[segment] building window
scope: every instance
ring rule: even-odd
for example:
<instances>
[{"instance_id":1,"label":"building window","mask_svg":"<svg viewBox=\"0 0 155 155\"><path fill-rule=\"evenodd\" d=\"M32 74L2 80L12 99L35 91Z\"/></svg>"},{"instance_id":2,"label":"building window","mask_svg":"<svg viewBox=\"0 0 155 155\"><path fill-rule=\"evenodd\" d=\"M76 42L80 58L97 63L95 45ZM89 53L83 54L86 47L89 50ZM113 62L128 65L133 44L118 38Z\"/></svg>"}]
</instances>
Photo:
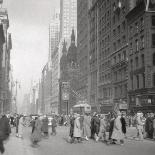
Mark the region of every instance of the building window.
<instances>
[{"instance_id":1,"label":"building window","mask_svg":"<svg viewBox=\"0 0 155 155\"><path fill-rule=\"evenodd\" d=\"M144 36L141 36L141 48L143 49L145 45L144 44Z\"/></svg>"},{"instance_id":2,"label":"building window","mask_svg":"<svg viewBox=\"0 0 155 155\"><path fill-rule=\"evenodd\" d=\"M133 69L133 60L131 58L130 62L131 72Z\"/></svg>"},{"instance_id":3,"label":"building window","mask_svg":"<svg viewBox=\"0 0 155 155\"><path fill-rule=\"evenodd\" d=\"M138 90L139 88L139 75L136 75L137 88Z\"/></svg>"},{"instance_id":4,"label":"building window","mask_svg":"<svg viewBox=\"0 0 155 155\"><path fill-rule=\"evenodd\" d=\"M135 25L136 33L138 33L138 23L136 21Z\"/></svg>"},{"instance_id":5,"label":"building window","mask_svg":"<svg viewBox=\"0 0 155 155\"><path fill-rule=\"evenodd\" d=\"M155 34L152 34L152 46L155 47Z\"/></svg>"},{"instance_id":6,"label":"building window","mask_svg":"<svg viewBox=\"0 0 155 155\"><path fill-rule=\"evenodd\" d=\"M136 68L138 68L138 64L139 66L138 61L138 57L136 57L135 60L135 64Z\"/></svg>"},{"instance_id":7,"label":"building window","mask_svg":"<svg viewBox=\"0 0 155 155\"><path fill-rule=\"evenodd\" d=\"M142 74L143 84L143 88L145 88L145 73Z\"/></svg>"},{"instance_id":8,"label":"building window","mask_svg":"<svg viewBox=\"0 0 155 155\"><path fill-rule=\"evenodd\" d=\"M116 36L116 30L114 28L113 32L113 36Z\"/></svg>"},{"instance_id":9,"label":"building window","mask_svg":"<svg viewBox=\"0 0 155 155\"><path fill-rule=\"evenodd\" d=\"M123 60L126 60L126 51L123 51Z\"/></svg>"},{"instance_id":10,"label":"building window","mask_svg":"<svg viewBox=\"0 0 155 155\"><path fill-rule=\"evenodd\" d=\"M153 86L155 86L155 73L153 73Z\"/></svg>"},{"instance_id":11,"label":"building window","mask_svg":"<svg viewBox=\"0 0 155 155\"><path fill-rule=\"evenodd\" d=\"M155 26L155 16L153 14L152 19L152 26Z\"/></svg>"},{"instance_id":12,"label":"building window","mask_svg":"<svg viewBox=\"0 0 155 155\"><path fill-rule=\"evenodd\" d=\"M136 48L136 52L139 51L139 44L138 40L135 40Z\"/></svg>"},{"instance_id":13,"label":"building window","mask_svg":"<svg viewBox=\"0 0 155 155\"><path fill-rule=\"evenodd\" d=\"M130 54L133 54L133 45L131 41L130 46Z\"/></svg>"},{"instance_id":14,"label":"building window","mask_svg":"<svg viewBox=\"0 0 155 155\"><path fill-rule=\"evenodd\" d=\"M119 63L121 60L121 54L118 54Z\"/></svg>"},{"instance_id":15,"label":"building window","mask_svg":"<svg viewBox=\"0 0 155 155\"><path fill-rule=\"evenodd\" d=\"M143 16L140 20L141 27L145 26L144 25L144 20Z\"/></svg>"},{"instance_id":16,"label":"building window","mask_svg":"<svg viewBox=\"0 0 155 155\"><path fill-rule=\"evenodd\" d=\"M155 67L155 53L153 53L153 64Z\"/></svg>"},{"instance_id":17,"label":"building window","mask_svg":"<svg viewBox=\"0 0 155 155\"><path fill-rule=\"evenodd\" d=\"M121 43L120 38L117 42L118 46L119 49L121 47Z\"/></svg>"},{"instance_id":18,"label":"building window","mask_svg":"<svg viewBox=\"0 0 155 155\"><path fill-rule=\"evenodd\" d=\"M122 26L122 28L123 32L124 32L126 28L125 21L123 21Z\"/></svg>"},{"instance_id":19,"label":"building window","mask_svg":"<svg viewBox=\"0 0 155 155\"><path fill-rule=\"evenodd\" d=\"M133 74L131 77L131 88L133 91Z\"/></svg>"},{"instance_id":20,"label":"building window","mask_svg":"<svg viewBox=\"0 0 155 155\"><path fill-rule=\"evenodd\" d=\"M116 50L116 43L113 43L113 48L115 52Z\"/></svg>"},{"instance_id":21,"label":"building window","mask_svg":"<svg viewBox=\"0 0 155 155\"><path fill-rule=\"evenodd\" d=\"M117 27L118 31L118 35L120 35L120 25Z\"/></svg>"},{"instance_id":22,"label":"building window","mask_svg":"<svg viewBox=\"0 0 155 155\"><path fill-rule=\"evenodd\" d=\"M144 67L145 63L144 54L141 55L142 67Z\"/></svg>"},{"instance_id":23,"label":"building window","mask_svg":"<svg viewBox=\"0 0 155 155\"><path fill-rule=\"evenodd\" d=\"M122 38L122 43L125 44L126 42L126 38L125 34Z\"/></svg>"}]
</instances>

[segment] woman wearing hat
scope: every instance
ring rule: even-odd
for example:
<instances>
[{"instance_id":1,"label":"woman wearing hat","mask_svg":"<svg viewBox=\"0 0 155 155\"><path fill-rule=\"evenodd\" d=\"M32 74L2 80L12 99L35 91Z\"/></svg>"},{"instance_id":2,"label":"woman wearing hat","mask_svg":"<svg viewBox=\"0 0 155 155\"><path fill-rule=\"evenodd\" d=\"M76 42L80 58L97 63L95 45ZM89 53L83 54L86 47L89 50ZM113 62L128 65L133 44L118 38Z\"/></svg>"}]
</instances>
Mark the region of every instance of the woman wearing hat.
<instances>
[{"instance_id":1,"label":"woman wearing hat","mask_svg":"<svg viewBox=\"0 0 155 155\"><path fill-rule=\"evenodd\" d=\"M74 128L74 139L78 141L80 144L81 140L81 135L82 131L81 133L80 119L80 115L79 114L75 114Z\"/></svg>"},{"instance_id":2,"label":"woman wearing hat","mask_svg":"<svg viewBox=\"0 0 155 155\"><path fill-rule=\"evenodd\" d=\"M111 138L117 140L117 142L121 143L119 144L122 145L124 144L124 136L122 130L122 124L120 118L121 120L121 114L119 110L117 113L117 116L115 120L114 119L114 124L112 136Z\"/></svg>"}]
</instances>

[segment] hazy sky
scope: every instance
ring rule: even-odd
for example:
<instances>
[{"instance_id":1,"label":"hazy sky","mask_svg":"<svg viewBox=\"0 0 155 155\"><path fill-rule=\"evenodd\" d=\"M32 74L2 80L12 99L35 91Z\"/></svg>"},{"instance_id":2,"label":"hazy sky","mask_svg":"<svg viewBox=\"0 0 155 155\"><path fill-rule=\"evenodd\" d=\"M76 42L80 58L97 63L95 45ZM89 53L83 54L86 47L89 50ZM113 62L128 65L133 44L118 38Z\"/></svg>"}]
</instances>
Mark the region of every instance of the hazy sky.
<instances>
[{"instance_id":1,"label":"hazy sky","mask_svg":"<svg viewBox=\"0 0 155 155\"><path fill-rule=\"evenodd\" d=\"M59 6L59 0L4 0L4 2L3 7L7 8L9 16L10 24L9 32L13 33L12 34L12 40L13 48L11 52L11 62L13 66L13 71L14 79L16 79L21 82L22 91L25 92L29 87L31 79L39 79L43 67L47 61L48 53L48 41L49 37L48 30L49 26L50 18L53 13L54 8L60 7Z\"/></svg>"}]
</instances>

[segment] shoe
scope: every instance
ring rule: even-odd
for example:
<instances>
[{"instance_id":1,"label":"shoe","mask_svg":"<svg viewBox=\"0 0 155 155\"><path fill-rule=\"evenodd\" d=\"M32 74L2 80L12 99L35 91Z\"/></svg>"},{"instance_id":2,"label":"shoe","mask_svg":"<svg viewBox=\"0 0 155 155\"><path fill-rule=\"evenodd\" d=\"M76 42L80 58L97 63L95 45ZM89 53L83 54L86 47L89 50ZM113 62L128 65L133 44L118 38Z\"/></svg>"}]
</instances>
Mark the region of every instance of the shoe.
<instances>
[{"instance_id":1,"label":"shoe","mask_svg":"<svg viewBox=\"0 0 155 155\"><path fill-rule=\"evenodd\" d=\"M88 137L84 138L88 141L89 140Z\"/></svg>"}]
</instances>

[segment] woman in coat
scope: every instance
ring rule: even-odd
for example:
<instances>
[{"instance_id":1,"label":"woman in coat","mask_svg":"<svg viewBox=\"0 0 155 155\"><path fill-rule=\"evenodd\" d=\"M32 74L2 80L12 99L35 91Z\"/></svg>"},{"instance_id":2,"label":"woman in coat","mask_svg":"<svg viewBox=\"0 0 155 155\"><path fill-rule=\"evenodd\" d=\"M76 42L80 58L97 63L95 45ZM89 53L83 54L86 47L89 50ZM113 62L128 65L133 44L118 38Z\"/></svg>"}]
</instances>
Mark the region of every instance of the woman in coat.
<instances>
[{"instance_id":1,"label":"woman in coat","mask_svg":"<svg viewBox=\"0 0 155 155\"><path fill-rule=\"evenodd\" d=\"M41 130L42 124L39 118L35 118L35 123L34 130L31 137L32 142L32 146L35 146L33 147L37 146L38 142L41 141Z\"/></svg>"},{"instance_id":2,"label":"woman in coat","mask_svg":"<svg viewBox=\"0 0 155 155\"><path fill-rule=\"evenodd\" d=\"M48 135L48 119L46 115L42 121L42 132L45 134L43 135L47 137Z\"/></svg>"},{"instance_id":3,"label":"woman in coat","mask_svg":"<svg viewBox=\"0 0 155 155\"><path fill-rule=\"evenodd\" d=\"M81 135L82 131L81 133L80 119L80 115L78 114L76 114L74 124L74 139L78 141L79 142L81 142Z\"/></svg>"},{"instance_id":4,"label":"woman in coat","mask_svg":"<svg viewBox=\"0 0 155 155\"><path fill-rule=\"evenodd\" d=\"M122 130L122 124L120 118L121 120L121 113L119 112L117 112L117 116L115 120L114 119L114 124L112 136L111 138L115 140L117 140L117 142L119 142L122 146L124 143L124 136Z\"/></svg>"},{"instance_id":5,"label":"woman in coat","mask_svg":"<svg viewBox=\"0 0 155 155\"><path fill-rule=\"evenodd\" d=\"M19 138L23 138L23 129L25 124L24 121L24 116L23 118L22 114L19 120L18 132L18 136Z\"/></svg>"},{"instance_id":6,"label":"woman in coat","mask_svg":"<svg viewBox=\"0 0 155 155\"><path fill-rule=\"evenodd\" d=\"M86 140L90 140L87 138L90 138L91 134L91 116L90 118L89 114L86 114L84 115L83 124L84 136Z\"/></svg>"}]
</instances>

